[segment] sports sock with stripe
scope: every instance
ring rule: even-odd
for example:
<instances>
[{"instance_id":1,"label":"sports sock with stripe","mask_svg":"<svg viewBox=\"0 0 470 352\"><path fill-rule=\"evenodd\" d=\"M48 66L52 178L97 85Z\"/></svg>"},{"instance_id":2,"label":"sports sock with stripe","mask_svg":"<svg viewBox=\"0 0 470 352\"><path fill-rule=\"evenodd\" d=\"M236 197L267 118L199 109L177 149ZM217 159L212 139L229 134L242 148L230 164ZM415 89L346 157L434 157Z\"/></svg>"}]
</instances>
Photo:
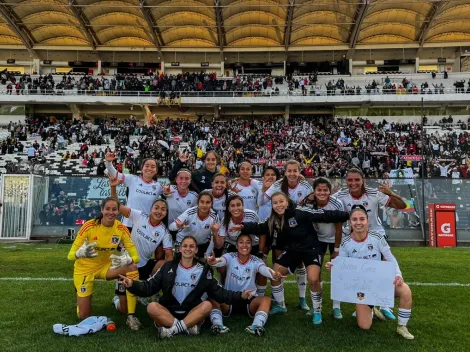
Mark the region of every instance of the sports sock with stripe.
<instances>
[{"instance_id":1,"label":"sports sock with stripe","mask_svg":"<svg viewBox=\"0 0 470 352\"><path fill-rule=\"evenodd\" d=\"M411 316L411 309L399 308L398 311L398 324L401 325L406 326Z\"/></svg>"},{"instance_id":2,"label":"sports sock with stripe","mask_svg":"<svg viewBox=\"0 0 470 352\"><path fill-rule=\"evenodd\" d=\"M266 323L268 318L268 313L261 311L260 311L256 313L253 322L253 326L263 327Z\"/></svg>"}]
</instances>

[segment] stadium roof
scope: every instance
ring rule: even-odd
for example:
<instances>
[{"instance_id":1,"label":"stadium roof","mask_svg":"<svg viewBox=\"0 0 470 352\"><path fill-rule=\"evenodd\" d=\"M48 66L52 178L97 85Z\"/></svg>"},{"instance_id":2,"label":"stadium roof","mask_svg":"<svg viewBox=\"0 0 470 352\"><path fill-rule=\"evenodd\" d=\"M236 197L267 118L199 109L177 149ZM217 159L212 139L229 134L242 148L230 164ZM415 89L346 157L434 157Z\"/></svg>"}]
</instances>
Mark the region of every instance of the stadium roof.
<instances>
[{"instance_id":1,"label":"stadium roof","mask_svg":"<svg viewBox=\"0 0 470 352\"><path fill-rule=\"evenodd\" d=\"M189 50L195 48L210 51L266 50L279 51L343 49L382 47L460 46L470 44L470 0L443 1L399 0L188 0L0 0L0 48L26 48L31 52L37 49L77 50L81 49L102 50L139 49L164 51Z\"/></svg>"}]
</instances>

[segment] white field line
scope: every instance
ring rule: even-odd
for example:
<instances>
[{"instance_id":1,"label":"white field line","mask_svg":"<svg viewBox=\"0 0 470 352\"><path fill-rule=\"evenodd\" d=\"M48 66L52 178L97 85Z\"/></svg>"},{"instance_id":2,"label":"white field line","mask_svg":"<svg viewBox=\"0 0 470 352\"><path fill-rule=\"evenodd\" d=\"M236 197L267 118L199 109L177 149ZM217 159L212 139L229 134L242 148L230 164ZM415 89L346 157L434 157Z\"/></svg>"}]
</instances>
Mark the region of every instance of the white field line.
<instances>
[{"instance_id":1,"label":"white field line","mask_svg":"<svg viewBox=\"0 0 470 352\"><path fill-rule=\"evenodd\" d=\"M55 277L43 278L29 277L0 277L0 281L73 281L73 278ZM425 286L448 287L470 287L470 283L445 283L439 282L435 283L423 282L407 282L408 285L415 286ZM297 282L294 280L287 280L283 283L290 284L294 284ZM324 281L323 284L330 284L330 281ZM98 282L104 280L97 280Z\"/></svg>"}]
</instances>

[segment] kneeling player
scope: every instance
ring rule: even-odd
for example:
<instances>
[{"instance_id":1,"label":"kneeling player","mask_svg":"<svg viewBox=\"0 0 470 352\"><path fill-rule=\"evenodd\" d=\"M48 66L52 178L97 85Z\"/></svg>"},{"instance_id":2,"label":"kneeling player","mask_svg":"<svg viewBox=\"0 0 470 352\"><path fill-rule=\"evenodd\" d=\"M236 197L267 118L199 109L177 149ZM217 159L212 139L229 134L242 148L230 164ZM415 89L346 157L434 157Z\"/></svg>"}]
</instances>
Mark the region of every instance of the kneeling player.
<instances>
[{"instance_id":1,"label":"kneeling player","mask_svg":"<svg viewBox=\"0 0 470 352\"><path fill-rule=\"evenodd\" d=\"M195 259L198 249L197 240L190 235L181 240L180 253L173 261L165 263L155 275L146 281L134 281L126 277L122 276L123 281L128 291L139 296L148 297L162 291L162 295L158 303L154 302L150 303L147 308L148 314L154 321L158 329L158 334L161 339L185 332L190 335L197 335L200 331L199 327L212 310L212 303L202 300L206 293L210 299L232 305L238 301L250 299L252 295L249 291L240 292L228 291L219 286L208 265L203 265Z\"/></svg>"},{"instance_id":2,"label":"kneeling player","mask_svg":"<svg viewBox=\"0 0 470 352\"><path fill-rule=\"evenodd\" d=\"M343 239L340 248L339 256L356 258L358 259L381 260L382 254L386 261L396 264L396 277L394 281L395 289L395 296L399 298L398 321L397 333L406 339L412 340L415 337L408 331L407 326L408 321L411 315L412 301L412 296L410 288L404 281L398 264L390 249L384 237L380 234L369 230L369 226L368 215L366 209L358 204L352 208L350 216L351 230L351 234ZM372 324L373 310L373 306L361 304L356 304L356 313L358 326L362 329L370 329ZM326 264L328 270L334 265L334 261Z\"/></svg>"},{"instance_id":3,"label":"kneeling player","mask_svg":"<svg viewBox=\"0 0 470 352\"><path fill-rule=\"evenodd\" d=\"M255 283L257 272L270 279L280 279L282 275L268 268L261 259L250 254L252 250L252 239L250 235L239 235L237 239L237 253L226 253L221 258L209 257L208 264L217 267L227 267L227 273L225 283L225 288L229 290L241 292L244 291L253 292L257 289ZM252 299L248 302L242 302L231 305L214 303L214 308L211 313L212 331L214 334L227 332L228 328L223 325L222 314L227 317L235 313L245 313L254 318L252 325L248 326L245 331L257 336L262 336L264 333L264 326L267 320L271 304L271 298L262 296L258 297L254 294Z\"/></svg>"}]
</instances>

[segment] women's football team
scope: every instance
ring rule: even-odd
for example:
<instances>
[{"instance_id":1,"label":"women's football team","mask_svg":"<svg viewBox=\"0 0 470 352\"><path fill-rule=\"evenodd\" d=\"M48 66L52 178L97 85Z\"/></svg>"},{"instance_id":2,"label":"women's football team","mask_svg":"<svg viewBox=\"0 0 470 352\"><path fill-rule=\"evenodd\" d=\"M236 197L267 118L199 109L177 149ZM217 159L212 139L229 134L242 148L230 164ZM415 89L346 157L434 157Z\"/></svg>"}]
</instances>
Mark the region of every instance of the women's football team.
<instances>
[{"instance_id":1,"label":"women's football team","mask_svg":"<svg viewBox=\"0 0 470 352\"><path fill-rule=\"evenodd\" d=\"M410 288L404 281L398 264L389 247L384 230L379 219L378 207L406 208L405 202L384 184L375 189L367 187L361 169L350 169L346 176L347 187L332 195L332 185L328 179L319 177L311 185L300 175L300 164L293 160L287 162L284 177L273 167L265 167L261 180L252 179L252 165L248 160L239 164L239 178L229 182L224 174L217 173L218 156L213 151L206 153L206 160L202 170L191 173L185 166L185 154L175 165L171 173L172 184L163 187L155 178L158 172L156 159L144 159L141 176L119 174L113 166L114 155L110 152L105 157L112 195L102 202L100 216L85 223L79 231L67 258L74 261L74 282L77 298L77 314L80 320L91 316L94 279L117 280L113 303L120 312L127 315L127 324L131 330L139 330L141 324L135 313L138 300L147 306L147 312L156 325L160 339L180 334L197 335L206 318L210 319L212 334L223 334L229 331L223 319L235 314L247 314L253 321L244 331L262 337L269 315L287 313L283 284L287 275L296 272L299 295L298 306L309 314L315 326L323 322L322 307L323 295L321 273L325 254L328 250L331 261L325 264L327 270L331 269L337 256L390 261L396 265L395 296L399 298L397 333L406 339L415 339L406 326L411 315L412 299ZM396 320L391 308L356 304L355 316L360 329L370 329L374 318ZM116 186L122 183L128 187L127 206L121 205L117 198ZM343 319L340 302L334 300L332 314L335 319ZM268 279L271 284L271 298L265 296ZM312 305L311 311L306 299L308 287ZM273 263L268 267L267 258L271 250ZM214 277L214 270L218 271L220 283ZM120 213L124 218L123 223L116 219Z\"/></svg>"}]
</instances>

